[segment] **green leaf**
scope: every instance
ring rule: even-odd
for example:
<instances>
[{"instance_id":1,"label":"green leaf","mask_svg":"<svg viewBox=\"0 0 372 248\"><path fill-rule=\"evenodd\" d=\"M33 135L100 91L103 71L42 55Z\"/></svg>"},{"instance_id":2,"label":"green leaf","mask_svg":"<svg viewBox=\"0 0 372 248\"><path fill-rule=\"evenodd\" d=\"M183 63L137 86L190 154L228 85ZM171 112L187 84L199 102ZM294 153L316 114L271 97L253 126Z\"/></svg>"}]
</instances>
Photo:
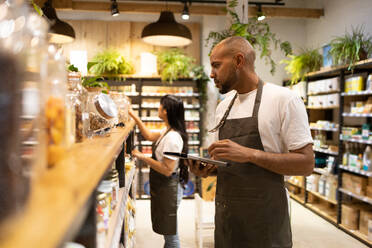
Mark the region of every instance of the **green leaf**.
<instances>
[{"instance_id":1,"label":"green leaf","mask_svg":"<svg viewBox=\"0 0 372 248\"><path fill-rule=\"evenodd\" d=\"M68 66L68 70L72 72L78 72L79 71L77 67L76 67L72 64Z\"/></svg>"},{"instance_id":2,"label":"green leaf","mask_svg":"<svg viewBox=\"0 0 372 248\"><path fill-rule=\"evenodd\" d=\"M219 32L210 32L206 40L206 45L212 45L212 49L209 53L209 56L214 46L226 38L233 36L240 36L244 38L249 41L252 46L257 50L260 51L259 56L264 59L267 64L270 64L271 68L271 73L274 74L276 65L275 61L271 58L273 47L272 49L272 45L276 50L279 47L281 51L283 51L286 56L292 53L292 48L289 42L287 41L282 42L281 40L277 38L275 34L271 32L270 27L266 22L262 22L257 20L257 18L249 18L248 23L241 23L237 14L234 9L237 5L237 1L235 0L229 2L227 9L227 14L232 18L232 23L228 29L223 30ZM372 46L371 51L372 53Z\"/></svg>"},{"instance_id":3,"label":"green leaf","mask_svg":"<svg viewBox=\"0 0 372 248\"><path fill-rule=\"evenodd\" d=\"M134 68L131 63L130 63L116 50L109 49L97 54L96 54L92 61L88 62L88 71L92 74L97 76L111 74L111 75L122 74L131 74L134 72Z\"/></svg>"},{"instance_id":4,"label":"green leaf","mask_svg":"<svg viewBox=\"0 0 372 248\"><path fill-rule=\"evenodd\" d=\"M34 1L31 1L32 4L34 9L38 14L39 16L43 16L43 12L41 8L36 4L35 5Z\"/></svg>"}]
</instances>

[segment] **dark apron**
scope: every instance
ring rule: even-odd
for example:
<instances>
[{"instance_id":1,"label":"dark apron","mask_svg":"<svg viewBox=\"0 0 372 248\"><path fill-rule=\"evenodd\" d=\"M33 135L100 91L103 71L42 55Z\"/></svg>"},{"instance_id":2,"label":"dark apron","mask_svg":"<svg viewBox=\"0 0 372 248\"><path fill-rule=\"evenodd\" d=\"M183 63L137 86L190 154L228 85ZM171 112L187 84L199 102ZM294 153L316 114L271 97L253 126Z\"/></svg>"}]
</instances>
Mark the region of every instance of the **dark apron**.
<instances>
[{"instance_id":1,"label":"dark apron","mask_svg":"<svg viewBox=\"0 0 372 248\"><path fill-rule=\"evenodd\" d=\"M292 247L292 237L289 216L288 205L283 176L262 168L251 163L239 163L228 161L233 165L226 168L219 167L217 173L216 205L215 224L215 248L267 248L278 247L282 248ZM261 101L263 83L260 79L258 86L252 117L236 119L226 119L223 125L219 130L219 139L229 139L243 146L264 151L258 128L258 112ZM227 110L226 118L233 104Z\"/></svg>"},{"instance_id":2,"label":"dark apron","mask_svg":"<svg viewBox=\"0 0 372 248\"><path fill-rule=\"evenodd\" d=\"M163 235L175 235L177 231L177 201L178 185L179 179L177 174L168 177L150 168L150 178L151 210L152 227L154 232ZM161 140L169 131L169 129L164 135L158 142L154 142L152 149L152 158L157 160L155 152Z\"/></svg>"}]
</instances>

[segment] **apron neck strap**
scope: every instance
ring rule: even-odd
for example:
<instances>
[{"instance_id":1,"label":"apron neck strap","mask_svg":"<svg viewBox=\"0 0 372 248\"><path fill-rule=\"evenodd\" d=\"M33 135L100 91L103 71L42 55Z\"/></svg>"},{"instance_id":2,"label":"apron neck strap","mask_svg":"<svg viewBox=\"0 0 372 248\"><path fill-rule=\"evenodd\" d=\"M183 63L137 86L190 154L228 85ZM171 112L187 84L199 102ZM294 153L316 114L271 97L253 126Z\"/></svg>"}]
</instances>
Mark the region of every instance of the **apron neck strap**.
<instances>
[{"instance_id":1,"label":"apron neck strap","mask_svg":"<svg viewBox=\"0 0 372 248\"><path fill-rule=\"evenodd\" d=\"M258 112L261 101L262 91L263 85L263 81L259 78L257 91L255 99L253 112L252 117L256 117L258 116ZM214 133L215 132L224 125L227 118L238 95L238 93L236 93L230 103L222 118L218 124L217 126L210 130L208 131L212 133Z\"/></svg>"},{"instance_id":2,"label":"apron neck strap","mask_svg":"<svg viewBox=\"0 0 372 248\"><path fill-rule=\"evenodd\" d=\"M254 105L253 114L252 112L252 117L257 117L258 115L258 113L261 101L262 96L263 82L259 77L259 79L258 86L256 95Z\"/></svg>"},{"instance_id":3,"label":"apron neck strap","mask_svg":"<svg viewBox=\"0 0 372 248\"><path fill-rule=\"evenodd\" d=\"M165 133L155 142L152 148L153 158L156 159L155 156L156 158L155 152L162 139L164 138L171 129L170 127L169 129L167 129Z\"/></svg>"}]
</instances>

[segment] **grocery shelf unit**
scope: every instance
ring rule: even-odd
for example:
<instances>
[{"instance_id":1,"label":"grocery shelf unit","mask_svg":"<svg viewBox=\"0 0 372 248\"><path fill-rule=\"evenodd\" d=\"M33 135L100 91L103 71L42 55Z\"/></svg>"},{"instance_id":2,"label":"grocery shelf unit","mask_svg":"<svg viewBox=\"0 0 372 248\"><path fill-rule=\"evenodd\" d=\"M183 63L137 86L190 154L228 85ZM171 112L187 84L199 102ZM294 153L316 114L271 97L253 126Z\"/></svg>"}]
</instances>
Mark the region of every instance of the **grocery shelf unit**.
<instances>
[{"instance_id":1,"label":"grocery shelf unit","mask_svg":"<svg viewBox=\"0 0 372 248\"><path fill-rule=\"evenodd\" d=\"M202 144L202 116L200 96L198 92L197 82L191 79L178 79L171 84L164 82L162 82L160 78L126 78L125 80L117 79L106 80L112 90L124 91L127 96L131 98L133 110L138 111L139 116L143 122L147 123L151 122L154 123L161 122L161 119L150 113L155 113L158 108L158 104L153 104L149 105L145 102L149 100L154 100L158 103L160 99L166 93L160 92L144 91L144 87L172 87L176 89L178 87L192 87L193 92L171 93L181 98L187 103L185 106L185 111L198 111L199 115L198 117L191 117L185 116L186 125L187 124L192 122L197 124L197 128L189 129L187 127L187 133L198 139L192 140L189 139L189 152L199 155L199 149ZM148 174L149 170L146 164L139 162L138 165L138 188L137 195L138 199L144 199L149 198L148 192L144 191L146 186L148 189ZM147 152L152 143L153 142L145 141L137 129L136 131L136 144L141 152ZM200 189L200 179L190 174L191 183L188 186L192 191ZM144 154L149 157L152 155L148 152ZM190 150L190 146L195 147L191 152ZM193 198L193 194L189 194L189 198ZM129 88L131 91L127 92Z\"/></svg>"},{"instance_id":2,"label":"grocery shelf unit","mask_svg":"<svg viewBox=\"0 0 372 248\"><path fill-rule=\"evenodd\" d=\"M31 185L31 192L27 203L23 210L16 216L10 218L2 224L1 231L4 235L0 241L0 247L4 248L39 247L61 247L66 241L75 241L89 247L96 247L96 237L97 233L96 222L96 205L97 187L114 162L119 173L120 185L120 201L115 209L115 213L111 216L109 233L117 233L106 237L106 247L119 247L119 241L123 242L124 235L121 230L124 224L118 215L126 205L127 190L130 186L125 180L125 169L124 165L125 155L125 147L130 151L133 137L134 122L128 122L124 128L116 128L111 131L109 136L92 138L81 143L74 144L63 160L57 163L53 168L49 169L37 180Z\"/></svg>"},{"instance_id":3,"label":"grocery shelf unit","mask_svg":"<svg viewBox=\"0 0 372 248\"><path fill-rule=\"evenodd\" d=\"M344 127L346 118L353 119L360 119L367 123L371 124L372 114L358 114L345 111L345 104L349 102L349 98L356 99L361 99L372 95L372 91L365 91L354 93L345 93L345 80L348 76L362 74L365 78L368 73L372 73L372 59L368 59L357 63L351 72L346 66L340 66L324 69L320 71L307 74L306 79L307 83L315 80L335 77L339 78L340 89L339 100L339 107L321 108L308 107L309 121L313 118L321 120L325 117L328 121L332 117L335 122L340 125L336 128L321 128L313 127L310 129L327 132L327 137L331 137L338 142L338 152L315 147L313 148L315 155L324 154L335 156L336 160L336 164L335 169L331 172L338 176L337 182L338 186L337 191L337 201L331 200L316 192L312 192L306 189L306 177L303 178L305 187L301 185L295 185L287 180L287 185L292 185L289 187L301 187L301 191L303 195L301 198L297 195L290 192L290 196L295 200L347 233L372 248L372 241L368 240L367 236L361 233L357 230L351 230L341 223L342 217L342 205L345 200L355 199L353 200L367 204L372 205L372 199L366 196L362 196L342 188L342 174L347 172L359 176L368 178L372 181L372 172L355 169L349 166L342 165L345 142L351 142L363 144L371 144L371 140L351 139L346 139L342 137L342 127ZM326 206L333 206L330 208L320 208L309 202L309 196L316 198ZM313 172L319 174L330 173L320 168L315 168ZM304 102L310 102L307 98ZM330 215L329 209L333 210ZM326 113L319 114L321 111ZM324 92L323 94L328 94L328 92ZM335 112L333 115L330 111Z\"/></svg>"}]
</instances>

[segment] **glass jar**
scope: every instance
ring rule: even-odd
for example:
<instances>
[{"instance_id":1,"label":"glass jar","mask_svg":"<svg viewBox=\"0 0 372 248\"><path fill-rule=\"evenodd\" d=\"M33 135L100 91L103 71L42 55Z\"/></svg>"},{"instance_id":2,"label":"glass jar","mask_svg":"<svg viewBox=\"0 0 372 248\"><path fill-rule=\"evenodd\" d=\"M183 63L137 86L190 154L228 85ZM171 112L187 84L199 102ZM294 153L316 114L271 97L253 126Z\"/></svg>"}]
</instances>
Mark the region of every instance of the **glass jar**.
<instances>
[{"instance_id":1,"label":"glass jar","mask_svg":"<svg viewBox=\"0 0 372 248\"><path fill-rule=\"evenodd\" d=\"M96 240L97 238L97 247L104 247L106 240L106 236L108 232L109 220L109 213L106 198L107 197L105 193L99 193L97 196L96 214L97 224L96 222L97 230L97 235Z\"/></svg>"},{"instance_id":2,"label":"glass jar","mask_svg":"<svg viewBox=\"0 0 372 248\"><path fill-rule=\"evenodd\" d=\"M0 222L9 215L18 212L22 207L27 199L30 186L30 177L36 168L45 168L46 162L39 153L46 144L40 140L41 134L41 115L43 84L43 60L45 41L48 25L41 17L29 10L28 4L21 0L10 0L0 3L0 70L1 74L0 91L0 105L2 112L2 117L0 121L2 128L0 133L1 141L0 189L6 189L4 196L0 191Z\"/></svg>"},{"instance_id":3,"label":"glass jar","mask_svg":"<svg viewBox=\"0 0 372 248\"><path fill-rule=\"evenodd\" d=\"M90 88L88 95L88 106L90 126L89 131L89 136L92 136L95 131L102 129L113 127L117 122L117 118L118 112L117 107L113 100L110 97L110 96L104 93L101 93L101 88L96 89L98 90L92 91L96 88Z\"/></svg>"},{"instance_id":4,"label":"glass jar","mask_svg":"<svg viewBox=\"0 0 372 248\"><path fill-rule=\"evenodd\" d=\"M47 136L46 140L48 145L47 150L48 166L51 167L62 159L67 149L71 144L71 139L73 128L70 119L71 105L66 105L66 91L67 73L65 67L65 63L60 51L54 45L50 45L48 48L47 94L45 107L46 123L46 130Z\"/></svg>"},{"instance_id":5,"label":"glass jar","mask_svg":"<svg viewBox=\"0 0 372 248\"><path fill-rule=\"evenodd\" d=\"M110 94L110 96L118 107L118 122L120 123L124 123L128 121L129 120L129 116L128 109L129 111L130 102L123 92L119 92L111 91Z\"/></svg>"},{"instance_id":6,"label":"glass jar","mask_svg":"<svg viewBox=\"0 0 372 248\"><path fill-rule=\"evenodd\" d=\"M75 117L75 133L74 138L77 143L84 141L88 137L89 123L89 114L87 110L88 91L82 86L81 81L81 74L78 72L69 72L68 77L68 97L74 109Z\"/></svg>"},{"instance_id":7,"label":"glass jar","mask_svg":"<svg viewBox=\"0 0 372 248\"><path fill-rule=\"evenodd\" d=\"M98 187L97 191L100 193L105 193L106 195L106 200L109 217L111 216L113 210L111 206L112 199L113 189L111 182L108 182L103 180Z\"/></svg>"}]
</instances>

